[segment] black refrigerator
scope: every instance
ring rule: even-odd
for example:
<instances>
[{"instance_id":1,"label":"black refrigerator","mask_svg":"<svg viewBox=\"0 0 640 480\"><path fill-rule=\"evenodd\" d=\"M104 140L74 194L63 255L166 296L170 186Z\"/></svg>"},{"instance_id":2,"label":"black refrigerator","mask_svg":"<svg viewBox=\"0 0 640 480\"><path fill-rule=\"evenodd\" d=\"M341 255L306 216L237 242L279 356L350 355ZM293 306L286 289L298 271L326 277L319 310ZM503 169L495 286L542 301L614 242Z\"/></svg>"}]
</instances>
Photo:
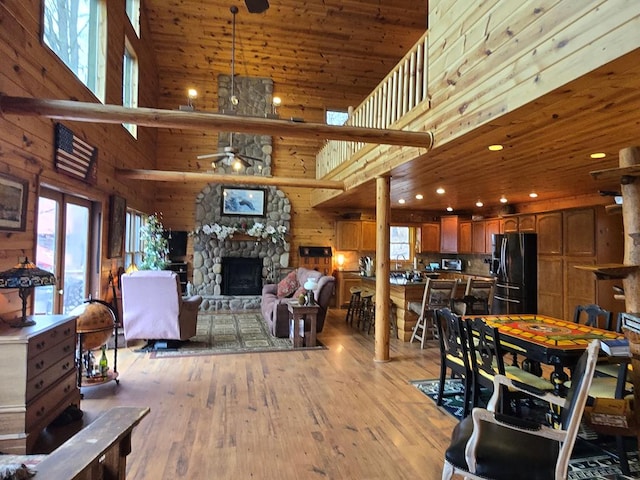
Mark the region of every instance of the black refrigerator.
<instances>
[{"instance_id":1,"label":"black refrigerator","mask_svg":"<svg viewBox=\"0 0 640 480\"><path fill-rule=\"evenodd\" d=\"M508 233L504 234L493 234L492 239L491 273L496 277L496 283L492 313L497 314L537 313L537 239L535 233Z\"/></svg>"}]
</instances>

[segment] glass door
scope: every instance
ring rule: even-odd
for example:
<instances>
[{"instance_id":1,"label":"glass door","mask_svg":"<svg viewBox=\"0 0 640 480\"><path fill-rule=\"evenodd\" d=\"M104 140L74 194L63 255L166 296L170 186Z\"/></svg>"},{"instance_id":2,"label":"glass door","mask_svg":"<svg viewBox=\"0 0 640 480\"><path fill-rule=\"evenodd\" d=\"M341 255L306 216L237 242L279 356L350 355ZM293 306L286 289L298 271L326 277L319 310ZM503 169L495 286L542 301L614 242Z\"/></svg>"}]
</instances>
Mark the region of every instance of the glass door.
<instances>
[{"instance_id":1,"label":"glass door","mask_svg":"<svg viewBox=\"0 0 640 480\"><path fill-rule=\"evenodd\" d=\"M37 266L53 273L57 280L57 285L34 289L34 314L46 314L67 313L85 300L89 293L89 264L91 227L90 222L91 205L88 201L43 188L38 203L36 261Z\"/></svg>"}]
</instances>

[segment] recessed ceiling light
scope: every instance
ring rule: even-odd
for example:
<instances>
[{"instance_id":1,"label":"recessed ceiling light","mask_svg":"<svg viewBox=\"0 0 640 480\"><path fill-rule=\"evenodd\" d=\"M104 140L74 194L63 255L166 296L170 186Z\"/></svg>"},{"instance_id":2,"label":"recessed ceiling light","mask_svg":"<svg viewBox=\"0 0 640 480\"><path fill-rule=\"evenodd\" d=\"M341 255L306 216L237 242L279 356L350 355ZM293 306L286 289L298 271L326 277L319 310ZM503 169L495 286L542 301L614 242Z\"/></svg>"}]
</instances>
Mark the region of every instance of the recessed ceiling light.
<instances>
[{"instance_id":1,"label":"recessed ceiling light","mask_svg":"<svg viewBox=\"0 0 640 480\"><path fill-rule=\"evenodd\" d=\"M508 202L508 199L503 195L500 199L499 201L504 204Z\"/></svg>"},{"instance_id":2,"label":"recessed ceiling light","mask_svg":"<svg viewBox=\"0 0 640 480\"><path fill-rule=\"evenodd\" d=\"M529 195L530 198L537 198L538 196L538 194L534 192L531 192Z\"/></svg>"},{"instance_id":3,"label":"recessed ceiling light","mask_svg":"<svg viewBox=\"0 0 640 480\"><path fill-rule=\"evenodd\" d=\"M441 187L439 187L438 189L437 187L436 193L441 195L445 193L445 189Z\"/></svg>"},{"instance_id":4,"label":"recessed ceiling light","mask_svg":"<svg viewBox=\"0 0 640 480\"><path fill-rule=\"evenodd\" d=\"M451 212L454 210L453 207L449 206L446 208L446 211Z\"/></svg>"},{"instance_id":5,"label":"recessed ceiling light","mask_svg":"<svg viewBox=\"0 0 640 480\"><path fill-rule=\"evenodd\" d=\"M605 158L606 157L606 153L602 152L598 152L590 154L590 158L595 159Z\"/></svg>"},{"instance_id":6,"label":"recessed ceiling light","mask_svg":"<svg viewBox=\"0 0 640 480\"><path fill-rule=\"evenodd\" d=\"M483 205L484 205L482 201L477 201L475 205L478 207L483 207Z\"/></svg>"},{"instance_id":7,"label":"recessed ceiling light","mask_svg":"<svg viewBox=\"0 0 640 480\"><path fill-rule=\"evenodd\" d=\"M422 194L416 194L415 198L418 200L422 200L424 198Z\"/></svg>"},{"instance_id":8,"label":"recessed ceiling light","mask_svg":"<svg viewBox=\"0 0 640 480\"><path fill-rule=\"evenodd\" d=\"M488 146L488 149L491 151L500 151L504 148L503 145L497 144L492 145Z\"/></svg>"},{"instance_id":9,"label":"recessed ceiling light","mask_svg":"<svg viewBox=\"0 0 640 480\"><path fill-rule=\"evenodd\" d=\"M402 198L398 200L398 203L401 204L405 204L405 199Z\"/></svg>"}]
</instances>

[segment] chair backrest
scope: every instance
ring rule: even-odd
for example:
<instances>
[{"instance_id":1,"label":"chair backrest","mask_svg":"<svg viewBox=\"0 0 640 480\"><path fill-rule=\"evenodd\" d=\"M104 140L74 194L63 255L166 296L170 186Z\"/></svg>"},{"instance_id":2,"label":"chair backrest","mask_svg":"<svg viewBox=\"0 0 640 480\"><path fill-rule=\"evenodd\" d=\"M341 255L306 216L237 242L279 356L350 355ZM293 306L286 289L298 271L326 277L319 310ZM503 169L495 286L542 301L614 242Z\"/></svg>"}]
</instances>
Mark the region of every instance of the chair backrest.
<instances>
[{"instance_id":1,"label":"chair backrest","mask_svg":"<svg viewBox=\"0 0 640 480\"><path fill-rule=\"evenodd\" d=\"M452 356L460 360L468 372L471 368L469 357L468 343L463 321L461 317L452 312L449 308L443 308L436 311L436 327L438 331L438 335L441 354L441 361L444 362L447 355Z\"/></svg>"},{"instance_id":2,"label":"chair backrest","mask_svg":"<svg viewBox=\"0 0 640 480\"><path fill-rule=\"evenodd\" d=\"M587 305L579 305L575 307L574 314L574 322L597 328L603 328L607 330L611 330L612 316L612 312L606 310L595 304L589 304Z\"/></svg>"},{"instance_id":3,"label":"chair backrest","mask_svg":"<svg viewBox=\"0 0 640 480\"><path fill-rule=\"evenodd\" d=\"M593 340L589 345L577 363L571 376L571 385L565 398L565 404L560 417L562 429L567 431L567 436L561 447L556 468L556 478L566 478L569 459L577 436L584 409L588 396L594 374L600 346L599 340Z\"/></svg>"},{"instance_id":4,"label":"chair backrest","mask_svg":"<svg viewBox=\"0 0 640 480\"><path fill-rule=\"evenodd\" d=\"M469 278L465 292L465 298L469 299L466 314L487 314L491 313L495 287L495 280Z\"/></svg>"},{"instance_id":5,"label":"chair backrest","mask_svg":"<svg viewBox=\"0 0 640 480\"><path fill-rule=\"evenodd\" d=\"M497 374L504 374L505 370L503 357L503 353L500 342L500 335L498 329L490 326L481 318L468 319L465 320L472 370L473 370L476 381L485 386L493 387L493 377Z\"/></svg>"},{"instance_id":6,"label":"chair backrest","mask_svg":"<svg viewBox=\"0 0 640 480\"><path fill-rule=\"evenodd\" d=\"M458 280L427 279L423 295L422 312L429 309L432 310L436 310L442 308L450 308L455 290L458 283Z\"/></svg>"}]
</instances>

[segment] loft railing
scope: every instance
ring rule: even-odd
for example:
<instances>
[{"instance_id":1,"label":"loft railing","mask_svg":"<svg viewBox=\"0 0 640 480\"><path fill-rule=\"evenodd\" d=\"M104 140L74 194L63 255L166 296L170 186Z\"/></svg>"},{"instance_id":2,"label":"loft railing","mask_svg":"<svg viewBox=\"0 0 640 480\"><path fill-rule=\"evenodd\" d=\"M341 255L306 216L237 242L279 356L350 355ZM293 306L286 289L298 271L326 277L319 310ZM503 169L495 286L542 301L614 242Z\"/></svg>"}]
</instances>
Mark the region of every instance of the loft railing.
<instances>
[{"instance_id":1,"label":"loft railing","mask_svg":"<svg viewBox=\"0 0 640 480\"><path fill-rule=\"evenodd\" d=\"M351 112L346 125L370 128L387 129L399 120L416 106L428 98L427 85L427 70L426 72L428 50L427 46L428 32L425 33L412 48L367 98L356 108ZM345 162L363 147L366 143L339 141L327 141L316 157L316 177L321 178Z\"/></svg>"}]
</instances>

